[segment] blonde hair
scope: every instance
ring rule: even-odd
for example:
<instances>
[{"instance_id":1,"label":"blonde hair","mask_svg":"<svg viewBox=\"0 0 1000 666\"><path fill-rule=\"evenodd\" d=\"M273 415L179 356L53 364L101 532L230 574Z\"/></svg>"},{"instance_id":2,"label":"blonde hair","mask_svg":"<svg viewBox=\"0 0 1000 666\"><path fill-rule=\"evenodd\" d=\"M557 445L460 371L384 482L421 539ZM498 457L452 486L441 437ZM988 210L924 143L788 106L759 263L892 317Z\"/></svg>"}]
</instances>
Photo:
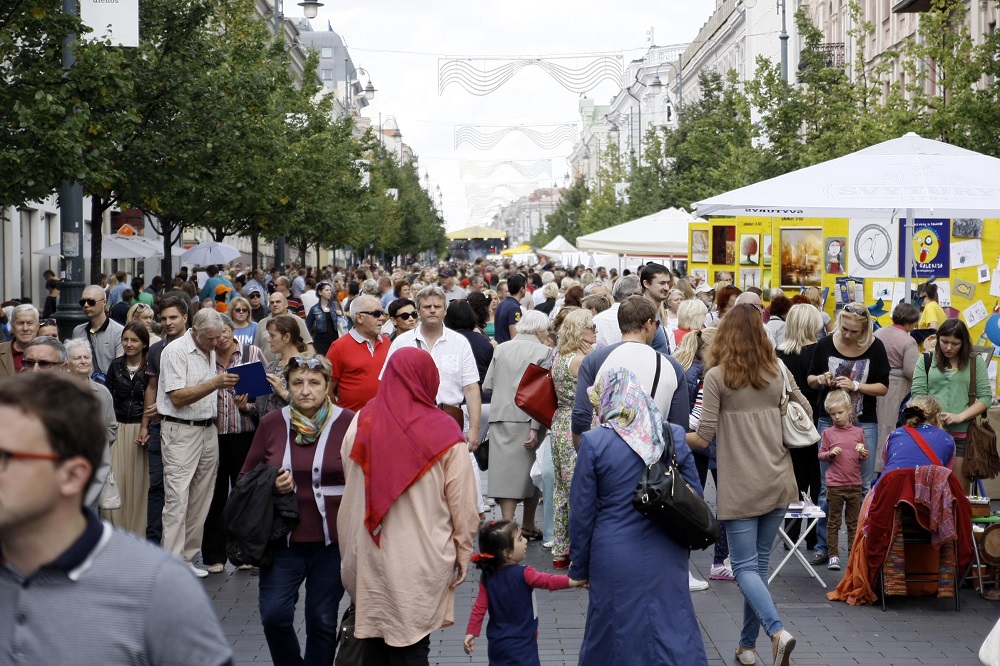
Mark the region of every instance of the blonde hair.
<instances>
[{"instance_id":1,"label":"blonde hair","mask_svg":"<svg viewBox=\"0 0 1000 666\"><path fill-rule=\"evenodd\" d=\"M681 365L685 372L691 367L698 356L704 357L707 353L718 332L718 328L713 327L695 331L691 331L684 337L681 343L674 353L674 357Z\"/></svg>"},{"instance_id":2,"label":"blonde hair","mask_svg":"<svg viewBox=\"0 0 1000 666\"><path fill-rule=\"evenodd\" d=\"M874 332L873 317L863 304L855 303L849 303L837 312L835 324L835 330L839 330L843 317L851 317L860 322L866 327L858 341L858 345L863 348L867 348L872 342L874 338Z\"/></svg>"},{"instance_id":3,"label":"blonde hair","mask_svg":"<svg viewBox=\"0 0 1000 666\"><path fill-rule=\"evenodd\" d=\"M238 303L243 304L247 310L247 319L245 324L249 325L253 321L252 316L252 309L248 300L242 296L236 296L228 303L227 313L233 320L235 323L234 309Z\"/></svg>"},{"instance_id":4,"label":"blonde hair","mask_svg":"<svg viewBox=\"0 0 1000 666\"><path fill-rule=\"evenodd\" d=\"M791 307L785 318L784 338L778 349L786 354L798 355L804 347L816 342L818 332L823 323L822 316L817 308L810 304L800 303Z\"/></svg>"},{"instance_id":5,"label":"blonde hair","mask_svg":"<svg viewBox=\"0 0 1000 666\"><path fill-rule=\"evenodd\" d=\"M803 293L809 300L811 304L817 308L822 309L822 293L820 289L814 286L806 288Z\"/></svg>"},{"instance_id":6,"label":"blonde hair","mask_svg":"<svg viewBox=\"0 0 1000 666\"><path fill-rule=\"evenodd\" d=\"M590 311L582 308L571 310L562 321L558 333L558 352L564 355L579 351L584 332L593 325L593 317Z\"/></svg>"},{"instance_id":7,"label":"blonde hair","mask_svg":"<svg viewBox=\"0 0 1000 666\"><path fill-rule=\"evenodd\" d=\"M691 286L690 281L687 277L679 279L674 287L682 292L685 300L694 299L696 294L693 287Z\"/></svg>"},{"instance_id":8,"label":"blonde hair","mask_svg":"<svg viewBox=\"0 0 1000 666\"><path fill-rule=\"evenodd\" d=\"M904 409L904 416L906 419L906 425L912 427L925 423L938 424L940 421L940 414L942 410L942 406L939 400L933 396L929 395L925 395L911 399L906 406L907 408L912 407L918 408L923 414L915 414L907 415Z\"/></svg>"},{"instance_id":9,"label":"blonde hair","mask_svg":"<svg viewBox=\"0 0 1000 666\"><path fill-rule=\"evenodd\" d=\"M705 318L708 313L708 308L703 301L699 299L685 300L678 307L678 328L685 330L692 331L701 329L704 325Z\"/></svg>"},{"instance_id":10,"label":"blonde hair","mask_svg":"<svg viewBox=\"0 0 1000 666\"><path fill-rule=\"evenodd\" d=\"M824 407L828 412L837 407L845 407L853 412L853 405L849 394L844 389L838 389L828 392L824 401Z\"/></svg>"},{"instance_id":11,"label":"blonde hair","mask_svg":"<svg viewBox=\"0 0 1000 666\"><path fill-rule=\"evenodd\" d=\"M139 317L141 317L148 313L150 317L156 318L152 307L145 303L136 303L129 308L126 318L126 324L135 321L139 321Z\"/></svg>"}]
</instances>

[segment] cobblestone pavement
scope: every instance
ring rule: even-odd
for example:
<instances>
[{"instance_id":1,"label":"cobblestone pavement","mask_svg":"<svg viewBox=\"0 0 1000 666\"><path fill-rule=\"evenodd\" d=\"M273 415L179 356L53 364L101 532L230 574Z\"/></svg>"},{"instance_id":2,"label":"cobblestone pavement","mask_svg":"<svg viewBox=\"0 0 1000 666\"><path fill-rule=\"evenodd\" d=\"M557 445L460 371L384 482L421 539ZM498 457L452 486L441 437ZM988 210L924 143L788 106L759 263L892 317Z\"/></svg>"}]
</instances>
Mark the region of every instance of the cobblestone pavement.
<instances>
[{"instance_id":1,"label":"cobblestone pavement","mask_svg":"<svg viewBox=\"0 0 1000 666\"><path fill-rule=\"evenodd\" d=\"M962 610L956 613L953 600L890 598L884 613L880 605L857 607L827 601L824 591L793 558L769 587L785 626L798 640L792 663L802 666L886 665L977 666L980 645L1000 615L1000 604L985 601L971 588L961 591ZM204 583L235 651L236 664L271 663L261 627L257 603L257 577L228 567L225 573L208 577ZM542 665L576 665L585 625L588 592L580 589L554 592L536 591L540 616L539 647ZM733 664L742 618L743 600L734 582L712 581L709 590L692 593L710 665ZM478 589L478 573L473 569L468 580L458 589L456 599L456 625L431 635L431 664L487 664L485 632L471 658L463 653L462 643L471 607ZM526 563L542 571L553 572L549 552L533 541L529 546ZM711 549L691 554L691 569L699 578L707 579L711 564ZM825 582L833 588L842 572L831 572L823 567L817 569ZM306 640L301 599L295 617L301 641ZM763 634L758 643L762 656L770 657L769 642ZM779 545L773 553L771 570L786 552Z\"/></svg>"}]
</instances>

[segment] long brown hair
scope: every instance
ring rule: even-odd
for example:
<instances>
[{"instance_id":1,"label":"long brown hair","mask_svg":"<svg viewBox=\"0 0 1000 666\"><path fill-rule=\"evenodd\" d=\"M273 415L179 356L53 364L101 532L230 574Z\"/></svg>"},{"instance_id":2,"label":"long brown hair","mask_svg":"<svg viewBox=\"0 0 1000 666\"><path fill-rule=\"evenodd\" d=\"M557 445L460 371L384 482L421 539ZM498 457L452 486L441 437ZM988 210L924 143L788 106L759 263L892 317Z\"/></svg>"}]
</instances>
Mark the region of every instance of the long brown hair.
<instances>
[{"instance_id":1,"label":"long brown hair","mask_svg":"<svg viewBox=\"0 0 1000 666\"><path fill-rule=\"evenodd\" d=\"M746 303L731 308L720 321L716 338L707 353L709 367L721 367L725 385L731 389L740 389L749 384L754 388L760 390L769 384L764 375L775 375L779 370L777 358L761 322L760 312L753 306Z\"/></svg>"}]
</instances>

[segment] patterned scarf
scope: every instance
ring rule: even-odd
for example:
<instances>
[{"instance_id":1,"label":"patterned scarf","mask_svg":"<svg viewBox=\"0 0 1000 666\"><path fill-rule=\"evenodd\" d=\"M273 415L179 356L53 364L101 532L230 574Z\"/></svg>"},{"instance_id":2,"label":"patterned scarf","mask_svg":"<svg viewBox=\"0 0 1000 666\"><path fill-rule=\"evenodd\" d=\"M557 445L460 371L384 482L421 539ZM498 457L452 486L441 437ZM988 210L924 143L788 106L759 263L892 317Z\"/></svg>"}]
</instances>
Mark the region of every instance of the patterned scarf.
<instances>
[{"instance_id":1,"label":"patterned scarf","mask_svg":"<svg viewBox=\"0 0 1000 666\"><path fill-rule=\"evenodd\" d=\"M627 368L614 368L606 371L588 392L601 424L610 426L647 465L659 460L665 448L662 431L662 419L652 399L645 391L638 377Z\"/></svg>"},{"instance_id":2,"label":"patterned scarf","mask_svg":"<svg viewBox=\"0 0 1000 666\"><path fill-rule=\"evenodd\" d=\"M332 403L328 396L323 404L312 418L307 417L292 406L290 410L290 421L297 434L294 441L297 445L306 446L314 444L326 425L332 413Z\"/></svg>"}]
</instances>

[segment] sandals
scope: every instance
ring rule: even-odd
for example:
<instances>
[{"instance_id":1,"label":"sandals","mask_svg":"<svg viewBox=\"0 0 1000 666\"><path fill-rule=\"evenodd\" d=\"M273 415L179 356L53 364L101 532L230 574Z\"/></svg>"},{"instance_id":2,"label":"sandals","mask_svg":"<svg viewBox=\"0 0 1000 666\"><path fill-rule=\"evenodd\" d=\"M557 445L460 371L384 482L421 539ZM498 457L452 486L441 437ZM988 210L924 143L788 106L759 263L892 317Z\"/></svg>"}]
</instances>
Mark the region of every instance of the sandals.
<instances>
[{"instance_id":1,"label":"sandals","mask_svg":"<svg viewBox=\"0 0 1000 666\"><path fill-rule=\"evenodd\" d=\"M521 534L529 541L541 541L543 537L541 530L535 529L534 530L521 526Z\"/></svg>"}]
</instances>

